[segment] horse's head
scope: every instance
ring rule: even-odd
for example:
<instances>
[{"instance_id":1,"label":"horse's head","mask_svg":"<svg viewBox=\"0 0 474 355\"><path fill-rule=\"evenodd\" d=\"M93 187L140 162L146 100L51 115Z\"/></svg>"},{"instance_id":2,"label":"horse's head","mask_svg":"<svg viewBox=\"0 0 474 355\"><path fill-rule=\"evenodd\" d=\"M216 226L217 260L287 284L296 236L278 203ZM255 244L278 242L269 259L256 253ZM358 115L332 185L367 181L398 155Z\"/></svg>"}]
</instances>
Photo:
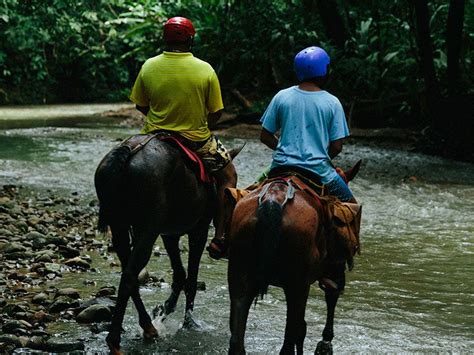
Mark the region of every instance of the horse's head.
<instances>
[{"instance_id":1,"label":"horse's head","mask_svg":"<svg viewBox=\"0 0 474 355\"><path fill-rule=\"evenodd\" d=\"M359 160L354 166L346 171L344 171L340 168L338 167L337 166L336 171L342 178L347 184L352 180L353 180L359 171L362 161L363 160Z\"/></svg>"}]
</instances>

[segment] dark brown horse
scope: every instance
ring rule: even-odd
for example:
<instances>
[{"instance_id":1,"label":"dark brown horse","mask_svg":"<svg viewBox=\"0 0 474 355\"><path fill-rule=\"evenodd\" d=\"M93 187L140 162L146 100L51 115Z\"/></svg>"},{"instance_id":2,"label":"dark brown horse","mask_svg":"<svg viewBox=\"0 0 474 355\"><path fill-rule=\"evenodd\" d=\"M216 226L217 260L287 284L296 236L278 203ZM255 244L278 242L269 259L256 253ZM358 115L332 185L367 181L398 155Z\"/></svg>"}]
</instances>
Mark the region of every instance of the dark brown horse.
<instances>
[{"instance_id":1,"label":"dark brown horse","mask_svg":"<svg viewBox=\"0 0 474 355\"><path fill-rule=\"evenodd\" d=\"M194 323L191 316L197 289L197 279L200 260L207 240L208 230L215 206L215 194L212 184L203 184L186 162L178 148L155 138L148 141L142 149L133 152L129 145L122 145L111 150L103 159L97 168L95 175L95 187L100 202L99 229L105 231L109 225L112 233L112 244L121 262L122 273L118 291L118 296L109 333L106 339L112 353L120 353L120 344L123 319L128 300L131 297L138 312L139 322L146 338L157 336L157 332L145 308L139 293L138 274L148 263L157 237L161 234L173 269L172 293L162 308L165 315L174 311L180 293L184 290L186 297L186 311L184 326ZM189 244L189 255L187 276L182 263L178 246L179 237L188 234ZM132 138L129 142L132 146L137 146L137 141L143 141L143 136L139 135ZM240 149L231 151L232 158L239 153Z\"/></svg>"},{"instance_id":2,"label":"dark brown horse","mask_svg":"<svg viewBox=\"0 0 474 355\"><path fill-rule=\"evenodd\" d=\"M279 286L284 290L287 306L287 316L284 343L280 353L303 353L303 343L306 333L305 311L310 285L318 280L325 293L327 308L327 319L323 334L323 340L318 344L317 353L332 353L332 348L334 311L344 280L337 280L339 286L334 282L337 275L344 275L345 262L352 258L345 254L344 241L337 241L328 228L325 201L318 202L315 198L295 187L292 183L282 179L276 179L261 186L238 201L233 213L229 239L229 256L228 279L231 302L230 323L231 336L229 352L233 354L245 354L244 339L249 308L254 300L266 293L269 285ZM347 181L352 180L359 168L360 162L346 173Z\"/></svg>"}]
</instances>

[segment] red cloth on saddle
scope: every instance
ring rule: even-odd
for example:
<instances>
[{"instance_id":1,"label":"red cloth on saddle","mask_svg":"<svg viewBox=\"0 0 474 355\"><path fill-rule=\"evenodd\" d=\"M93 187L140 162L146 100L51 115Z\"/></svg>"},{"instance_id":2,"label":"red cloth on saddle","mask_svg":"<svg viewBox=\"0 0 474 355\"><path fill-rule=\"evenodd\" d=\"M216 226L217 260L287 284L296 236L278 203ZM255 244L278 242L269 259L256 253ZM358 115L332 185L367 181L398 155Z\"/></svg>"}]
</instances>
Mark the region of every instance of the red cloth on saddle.
<instances>
[{"instance_id":1,"label":"red cloth on saddle","mask_svg":"<svg viewBox=\"0 0 474 355\"><path fill-rule=\"evenodd\" d=\"M169 135L170 136L159 136L158 139L165 141L171 141L177 145L187 157L189 161L196 165L197 167L196 175L198 176L201 182L206 183L214 183L215 181L213 177L208 173L200 157L193 151L187 147L177 138Z\"/></svg>"}]
</instances>

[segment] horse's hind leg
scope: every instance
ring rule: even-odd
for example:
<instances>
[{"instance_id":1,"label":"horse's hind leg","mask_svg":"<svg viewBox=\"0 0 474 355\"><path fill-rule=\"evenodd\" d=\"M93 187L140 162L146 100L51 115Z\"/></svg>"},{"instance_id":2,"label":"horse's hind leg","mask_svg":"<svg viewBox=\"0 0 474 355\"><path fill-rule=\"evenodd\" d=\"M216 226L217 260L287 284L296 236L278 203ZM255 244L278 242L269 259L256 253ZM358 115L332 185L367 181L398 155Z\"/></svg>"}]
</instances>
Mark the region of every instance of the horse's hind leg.
<instances>
[{"instance_id":1,"label":"horse's hind leg","mask_svg":"<svg viewBox=\"0 0 474 355\"><path fill-rule=\"evenodd\" d=\"M111 226L112 234L112 243L122 266L122 271L126 269L131 251L129 228L129 226ZM155 337L158 335L157 331L153 325L150 317L147 312L139 293L139 287L137 286L132 292L131 297L137 310L139 318L139 326L143 329L145 338L150 338Z\"/></svg>"},{"instance_id":2,"label":"horse's hind leg","mask_svg":"<svg viewBox=\"0 0 474 355\"><path fill-rule=\"evenodd\" d=\"M123 269L119 286L116 305L113 313L110 331L106 338L107 343L112 353L120 353L120 334L124 316L129 297L135 294L138 289L138 274L147 264L151 256L153 245L156 239L156 235L152 231L140 230L136 227L134 230L135 234L133 240L133 247L129 255L127 264L121 269Z\"/></svg>"},{"instance_id":3,"label":"horse's hind leg","mask_svg":"<svg viewBox=\"0 0 474 355\"><path fill-rule=\"evenodd\" d=\"M186 279L185 289L186 301L185 318L183 326L187 328L198 327L198 326L194 321L192 317L192 312L194 308L194 302L197 290L197 286L199 267L200 262L207 239L209 223L202 223L200 225L188 234L189 245L188 266L188 275Z\"/></svg>"},{"instance_id":4,"label":"horse's hind leg","mask_svg":"<svg viewBox=\"0 0 474 355\"><path fill-rule=\"evenodd\" d=\"M303 354L303 345L306 334L305 310L310 287L302 281L300 285L294 285L285 287L284 289L286 297L287 309L287 318L286 322L284 343L280 353L283 354L293 354L296 346L296 350L297 354Z\"/></svg>"},{"instance_id":5,"label":"horse's hind leg","mask_svg":"<svg viewBox=\"0 0 474 355\"><path fill-rule=\"evenodd\" d=\"M165 248L169 257L171 265L173 272L172 291L170 296L165 302L163 306L155 308L154 312L154 316L156 317L159 309L161 309L162 315L166 316L175 311L176 306L179 296L181 292L184 288L186 279L186 273L182 263L179 247L179 243L180 235L162 235L162 239L164 243Z\"/></svg>"},{"instance_id":6,"label":"horse's hind leg","mask_svg":"<svg viewBox=\"0 0 474 355\"><path fill-rule=\"evenodd\" d=\"M231 336L229 344L229 354L245 354L244 340L249 309L254 299L257 294L256 281L247 274L237 276L238 272L233 267L231 259L229 263L228 275L230 300L231 301L230 318L229 322L230 326Z\"/></svg>"}]
</instances>

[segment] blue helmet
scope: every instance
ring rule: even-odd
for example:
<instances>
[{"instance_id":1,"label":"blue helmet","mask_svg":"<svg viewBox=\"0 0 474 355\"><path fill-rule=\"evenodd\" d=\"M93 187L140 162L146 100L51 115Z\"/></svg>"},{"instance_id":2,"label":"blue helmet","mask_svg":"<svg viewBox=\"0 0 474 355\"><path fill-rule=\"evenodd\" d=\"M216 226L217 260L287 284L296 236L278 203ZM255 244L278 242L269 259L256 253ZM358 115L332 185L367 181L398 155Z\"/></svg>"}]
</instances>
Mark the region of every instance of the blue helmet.
<instances>
[{"instance_id":1,"label":"blue helmet","mask_svg":"<svg viewBox=\"0 0 474 355\"><path fill-rule=\"evenodd\" d=\"M327 73L327 67L330 62L330 57L324 49L315 46L311 46L301 51L295 56L294 63L294 68L296 72L297 77L299 81L303 81L311 78L325 76Z\"/></svg>"}]
</instances>

